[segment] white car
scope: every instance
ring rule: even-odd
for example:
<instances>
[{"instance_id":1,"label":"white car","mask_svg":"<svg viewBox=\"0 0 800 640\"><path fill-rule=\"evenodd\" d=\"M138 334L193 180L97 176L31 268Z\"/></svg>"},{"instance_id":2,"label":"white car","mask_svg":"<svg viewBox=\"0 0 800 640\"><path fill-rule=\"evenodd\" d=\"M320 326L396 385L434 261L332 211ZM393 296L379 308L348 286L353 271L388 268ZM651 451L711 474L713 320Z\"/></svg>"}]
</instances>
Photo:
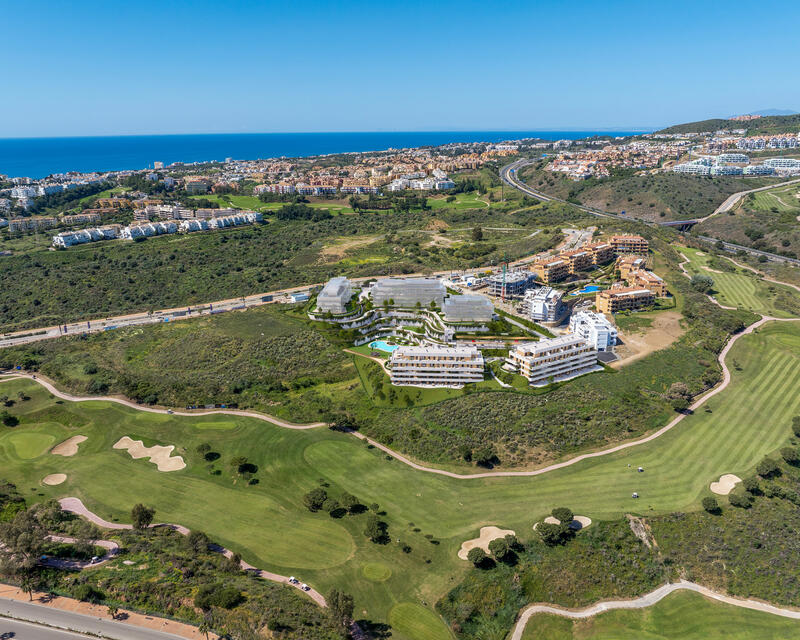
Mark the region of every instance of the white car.
<instances>
[{"instance_id":1,"label":"white car","mask_svg":"<svg viewBox=\"0 0 800 640\"><path fill-rule=\"evenodd\" d=\"M304 591L310 591L310 587L307 584L303 583L300 588Z\"/></svg>"}]
</instances>

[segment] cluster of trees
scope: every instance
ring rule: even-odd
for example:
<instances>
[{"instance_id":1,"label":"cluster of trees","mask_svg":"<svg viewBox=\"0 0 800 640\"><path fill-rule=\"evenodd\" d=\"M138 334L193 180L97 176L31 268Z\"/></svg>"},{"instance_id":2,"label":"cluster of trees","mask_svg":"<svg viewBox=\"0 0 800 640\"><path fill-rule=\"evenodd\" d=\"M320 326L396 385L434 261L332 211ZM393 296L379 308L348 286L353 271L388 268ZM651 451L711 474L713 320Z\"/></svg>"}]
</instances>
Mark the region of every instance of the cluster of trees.
<instances>
[{"instance_id":1,"label":"cluster of trees","mask_svg":"<svg viewBox=\"0 0 800 640\"><path fill-rule=\"evenodd\" d=\"M89 196L95 195L114 186L110 183L104 182L99 184L83 185L79 186L72 189L53 194L43 196L35 198L33 204L27 211L31 213L41 213L49 209L64 209L69 208L70 204L76 201Z\"/></svg>"},{"instance_id":2,"label":"cluster of trees","mask_svg":"<svg viewBox=\"0 0 800 640\"><path fill-rule=\"evenodd\" d=\"M486 569L492 568L496 563L500 562L511 565L517 564L518 558L518 553L524 551L524 547L514 535L510 534L501 538L497 538L489 542L489 555L481 547L475 547L468 552L467 559L475 566L479 568Z\"/></svg>"},{"instance_id":3,"label":"cluster of trees","mask_svg":"<svg viewBox=\"0 0 800 640\"><path fill-rule=\"evenodd\" d=\"M291 220L302 220L319 221L331 218L332 214L326 209L311 207L305 204L299 203L291 203L283 206L275 211L275 215L278 220L288 221Z\"/></svg>"},{"instance_id":4,"label":"cluster of trees","mask_svg":"<svg viewBox=\"0 0 800 640\"><path fill-rule=\"evenodd\" d=\"M538 524L536 529L545 545L553 546L563 544L575 536L575 527L572 525L574 518L573 512L568 508L564 507L553 508L551 512L552 517L559 521L559 524L553 523L542 522Z\"/></svg>"}]
</instances>

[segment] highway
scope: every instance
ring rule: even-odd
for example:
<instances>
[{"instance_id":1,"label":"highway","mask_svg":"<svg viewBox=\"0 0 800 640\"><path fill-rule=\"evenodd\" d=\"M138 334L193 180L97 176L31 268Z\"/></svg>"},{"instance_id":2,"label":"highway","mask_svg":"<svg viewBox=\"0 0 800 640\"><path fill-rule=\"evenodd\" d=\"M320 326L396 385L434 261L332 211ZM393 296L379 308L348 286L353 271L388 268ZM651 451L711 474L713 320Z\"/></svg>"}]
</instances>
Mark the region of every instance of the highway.
<instances>
[{"instance_id":1,"label":"highway","mask_svg":"<svg viewBox=\"0 0 800 640\"><path fill-rule=\"evenodd\" d=\"M0 597L0 638L14 638L14 640L75 640L85 638L89 635L122 640L187 640L180 636L142 627L130 625L124 622L98 618L28 602L24 602ZM3 635L12 633L13 636Z\"/></svg>"}]
</instances>

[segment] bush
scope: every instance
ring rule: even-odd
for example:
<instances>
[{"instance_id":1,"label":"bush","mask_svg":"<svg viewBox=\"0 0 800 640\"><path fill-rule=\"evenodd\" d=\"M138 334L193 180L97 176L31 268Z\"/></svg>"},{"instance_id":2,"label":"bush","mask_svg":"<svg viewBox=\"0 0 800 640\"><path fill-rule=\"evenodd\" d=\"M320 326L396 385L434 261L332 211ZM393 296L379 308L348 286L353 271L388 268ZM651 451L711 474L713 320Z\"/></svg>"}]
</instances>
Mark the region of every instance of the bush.
<instances>
[{"instance_id":1,"label":"bush","mask_svg":"<svg viewBox=\"0 0 800 640\"><path fill-rule=\"evenodd\" d=\"M760 493L760 486L759 481L757 476L751 476L744 479L742 484L745 490L752 494Z\"/></svg>"},{"instance_id":2,"label":"bush","mask_svg":"<svg viewBox=\"0 0 800 640\"><path fill-rule=\"evenodd\" d=\"M551 515L558 520L562 524L568 524L573 521L574 517L573 512L569 508L563 507L558 507L551 510Z\"/></svg>"},{"instance_id":3,"label":"bush","mask_svg":"<svg viewBox=\"0 0 800 640\"><path fill-rule=\"evenodd\" d=\"M215 584L205 585L200 587L194 599L195 606L204 610L208 610L215 606L226 609L230 609L241 603L244 599L240 591L232 587L226 587L220 583Z\"/></svg>"},{"instance_id":4,"label":"bush","mask_svg":"<svg viewBox=\"0 0 800 640\"><path fill-rule=\"evenodd\" d=\"M0 412L0 421L4 425L8 427L12 427L17 426L19 422L18 417L11 415L8 411Z\"/></svg>"},{"instance_id":5,"label":"bush","mask_svg":"<svg viewBox=\"0 0 800 640\"><path fill-rule=\"evenodd\" d=\"M73 596L77 599L81 601L95 602L103 600L105 596L102 592L96 589L91 585L83 583L76 586L73 591Z\"/></svg>"},{"instance_id":6,"label":"bush","mask_svg":"<svg viewBox=\"0 0 800 640\"><path fill-rule=\"evenodd\" d=\"M751 499L748 495L744 494L736 493L731 493L729 496L729 503L733 506L743 508L749 508L751 505Z\"/></svg>"},{"instance_id":7,"label":"bush","mask_svg":"<svg viewBox=\"0 0 800 640\"><path fill-rule=\"evenodd\" d=\"M690 282L692 287L696 290L702 293L709 293L713 288L714 281L710 276L702 274L697 274L692 276Z\"/></svg>"},{"instance_id":8,"label":"bush","mask_svg":"<svg viewBox=\"0 0 800 640\"><path fill-rule=\"evenodd\" d=\"M800 437L800 416L795 416L793 417L792 426L792 430L794 435L798 437Z\"/></svg>"},{"instance_id":9,"label":"bush","mask_svg":"<svg viewBox=\"0 0 800 640\"><path fill-rule=\"evenodd\" d=\"M567 525L559 525L541 522L537 525L537 531L546 545L551 546L562 544L574 533Z\"/></svg>"},{"instance_id":10,"label":"bush","mask_svg":"<svg viewBox=\"0 0 800 640\"><path fill-rule=\"evenodd\" d=\"M708 496L702 499L702 505L703 509L710 513L718 513L720 510L719 504L715 498L710 496Z\"/></svg>"},{"instance_id":11,"label":"bush","mask_svg":"<svg viewBox=\"0 0 800 640\"><path fill-rule=\"evenodd\" d=\"M487 561L488 557L484 550L478 547L469 550L467 560L477 567L482 565Z\"/></svg>"},{"instance_id":12,"label":"bush","mask_svg":"<svg viewBox=\"0 0 800 640\"><path fill-rule=\"evenodd\" d=\"M792 447L783 447L780 452L782 457L788 464L795 465L800 461L800 456L798 456L798 450Z\"/></svg>"},{"instance_id":13,"label":"bush","mask_svg":"<svg viewBox=\"0 0 800 640\"><path fill-rule=\"evenodd\" d=\"M765 458L760 462L759 462L756 469L759 476L766 478L779 474L780 469L778 464L776 461L769 458Z\"/></svg>"},{"instance_id":14,"label":"bush","mask_svg":"<svg viewBox=\"0 0 800 640\"><path fill-rule=\"evenodd\" d=\"M501 561L509 552L509 548L504 538L499 538L492 540L489 544L489 549L493 557Z\"/></svg>"},{"instance_id":15,"label":"bush","mask_svg":"<svg viewBox=\"0 0 800 640\"><path fill-rule=\"evenodd\" d=\"M304 495L304 504L310 511L315 512L321 509L327 499L327 494L325 490L321 488L315 488Z\"/></svg>"}]
</instances>

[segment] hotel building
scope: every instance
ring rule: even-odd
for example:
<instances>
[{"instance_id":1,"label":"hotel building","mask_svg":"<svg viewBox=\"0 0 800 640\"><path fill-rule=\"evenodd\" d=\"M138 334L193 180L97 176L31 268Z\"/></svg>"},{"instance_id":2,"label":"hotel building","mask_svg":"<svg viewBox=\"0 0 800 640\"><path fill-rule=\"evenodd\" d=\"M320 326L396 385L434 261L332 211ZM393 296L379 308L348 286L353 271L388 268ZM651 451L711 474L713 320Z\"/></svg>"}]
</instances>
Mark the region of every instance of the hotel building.
<instances>
[{"instance_id":1,"label":"hotel building","mask_svg":"<svg viewBox=\"0 0 800 640\"><path fill-rule=\"evenodd\" d=\"M544 386L550 383L569 379L597 369L597 350L585 340L575 335L565 335L565 336L518 344L510 351L504 365L507 370L516 372L525 377L532 386Z\"/></svg>"},{"instance_id":2,"label":"hotel building","mask_svg":"<svg viewBox=\"0 0 800 640\"><path fill-rule=\"evenodd\" d=\"M655 301L655 294L648 289L640 286L630 286L626 287L615 287L598 292L596 296L596 300L595 304L598 311L607 314L612 314L620 311L636 309L652 305Z\"/></svg>"},{"instance_id":3,"label":"hotel building","mask_svg":"<svg viewBox=\"0 0 800 640\"><path fill-rule=\"evenodd\" d=\"M442 387L462 387L466 384L483 381L484 360L479 350L473 347L415 346L401 346L393 351L388 364L392 384L399 386Z\"/></svg>"},{"instance_id":4,"label":"hotel building","mask_svg":"<svg viewBox=\"0 0 800 640\"><path fill-rule=\"evenodd\" d=\"M616 235L611 237L610 242L615 251L618 255L626 254L647 255L649 247L648 241L643 237L636 235Z\"/></svg>"}]
</instances>

